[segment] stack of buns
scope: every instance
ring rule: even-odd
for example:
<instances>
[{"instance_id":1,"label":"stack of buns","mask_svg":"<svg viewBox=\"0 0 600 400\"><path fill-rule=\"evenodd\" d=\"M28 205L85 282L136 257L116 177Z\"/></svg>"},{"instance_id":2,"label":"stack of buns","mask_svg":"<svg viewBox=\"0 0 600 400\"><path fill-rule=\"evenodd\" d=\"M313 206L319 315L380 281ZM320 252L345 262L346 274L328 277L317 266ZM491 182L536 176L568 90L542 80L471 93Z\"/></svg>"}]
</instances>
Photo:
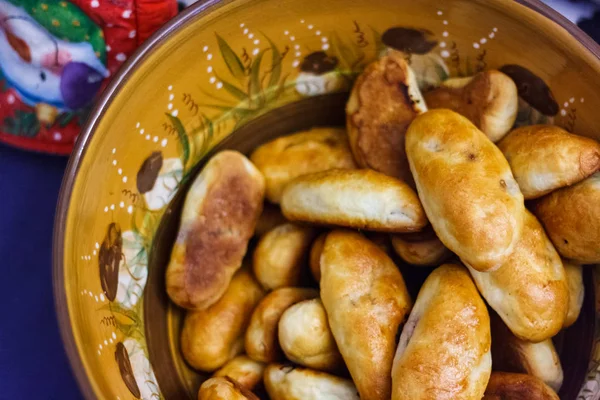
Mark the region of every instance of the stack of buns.
<instances>
[{"instance_id":1,"label":"stack of buns","mask_svg":"<svg viewBox=\"0 0 600 400\"><path fill-rule=\"evenodd\" d=\"M233 151L218 152L203 168L188 192L166 277L167 292L174 303L188 310L181 336L181 351L188 364L199 371L215 374L199 388L198 399L254 399L262 389L272 400L349 399L378 400L461 399L556 399L564 374L551 338L577 320L583 303L582 264L600 263L600 143L549 125L514 128L519 99L514 81L498 70L483 71L470 78L451 79L421 95L414 74L402 53L391 51L367 67L354 86L347 105L347 129L319 128L282 137L260 146L248 157ZM402 272L429 267L431 271L414 299L409 293Z\"/></svg>"}]
</instances>

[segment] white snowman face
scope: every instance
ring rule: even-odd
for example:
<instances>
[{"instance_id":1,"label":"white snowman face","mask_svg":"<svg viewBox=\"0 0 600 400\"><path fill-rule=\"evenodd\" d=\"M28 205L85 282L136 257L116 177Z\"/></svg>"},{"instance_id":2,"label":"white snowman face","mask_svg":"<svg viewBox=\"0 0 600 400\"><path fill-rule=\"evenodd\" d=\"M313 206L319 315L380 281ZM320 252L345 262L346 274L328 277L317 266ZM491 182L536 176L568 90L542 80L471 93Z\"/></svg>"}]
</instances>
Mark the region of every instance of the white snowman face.
<instances>
[{"instance_id":1,"label":"white snowman face","mask_svg":"<svg viewBox=\"0 0 600 400\"><path fill-rule=\"evenodd\" d=\"M53 36L34 20L21 8L13 5L4 0L0 0L0 68L9 84L19 92L24 103L33 106L40 102L46 103L61 109L65 108L64 90L61 86L62 73L65 66L72 62L77 62L88 65L91 71L95 71L103 77L108 76L108 71L96 56L92 46L88 43L68 43ZM94 78L93 73L89 77Z\"/></svg>"},{"instance_id":2,"label":"white snowman face","mask_svg":"<svg viewBox=\"0 0 600 400\"><path fill-rule=\"evenodd\" d=\"M39 102L44 102L55 106L60 107L62 103L62 98L60 90L60 76L53 73L48 69L25 62L9 43L5 30L0 29L0 67L9 84L17 90L25 103L32 106Z\"/></svg>"}]
</instances>

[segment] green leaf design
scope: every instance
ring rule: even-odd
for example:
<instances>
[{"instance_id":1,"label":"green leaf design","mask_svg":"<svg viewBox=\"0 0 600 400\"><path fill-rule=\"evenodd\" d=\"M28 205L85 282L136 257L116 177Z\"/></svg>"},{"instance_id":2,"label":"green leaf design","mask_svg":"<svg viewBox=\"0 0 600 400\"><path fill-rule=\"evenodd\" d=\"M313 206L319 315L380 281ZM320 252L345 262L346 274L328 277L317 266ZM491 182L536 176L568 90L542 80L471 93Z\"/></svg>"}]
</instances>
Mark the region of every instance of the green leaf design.
<instances>
[{"instance_id":1,"label":"green leaf design","mask_svg":"<svg viewBox=\"0 0 600 400\"><path fill-rule=\"evenodd\" d=\"M247 100L248 96L247 94L236 86L222 79L218 76L216 76L219 81L221 81L223 85L223 88L230 94L238 99L242 101Z\"/></svg>"},{"instance_id":2,"label":"green leaf design","mask_svg":"<svg viewBox=\"0 0 600 400\"><path fill-rule=\"evenodd\" d=\"M241 61L237 55L224 39L222 37L215 33L218 43L222 58L233 76L238 79L245 77L245 70L243 65Z\"/></svg>"},{"instance_id":3,"label":"green leaf design","mask_svg":"<svg viewBox=\"0 0 600 400\"><path fill-rule=\"evenodd\" d=\"M270 38L263 34L263 35L269 43L272 52L272 56L270 76L267 88L270 88L276 85L279 81L281 75L282 65L282 59L281 54L275 44Z\"/></svg>"},{"instance_id":4,"label":"green leaf design","mask_svg":"<svg viewBox=\"0 0 600 400\"><path fill-rule=\"evenodd\" d=\"M332 38L333 45L333 49L336 55L347 68L352 68L355 61L353 52L343 41L335 32Z\"/></svg>"},{"instance_id":5,"label":"green leaf design","mask_svg":"<svg viewBox=\"0 0 600 400\"><path fill-rule=\"evenodd\" d=\"M15 110L14 116L5 118L3 122L3 130L7 133L17 136L30 137L28 138L35 137L39 132L40 128L40 124L35 113L21 110Z\"/></svg>"},{"instance_id":6,"label":"green leaf design","mask_svg":"<svg viewBox=\"0 0 600 400\"><path fill-rule=\"evenodd\" d=\"M63 113L62 113L57 117L56 122L60 127L64 127L70 123L74 118L76 113L72 112L65 112Z\"/></svg>"},{"instance_id":7,"label":"green leaf design","mask_svg":"<svg viewBox=\"0 0 600 400\"><path fill-rule=\"evenodd\" d=\"M190 153L190 147L189 142L186 131L184 127L179 118L168 113L164 114L167 116L171 123L175 128L177 132L179 140L180 145L182 150L182 164L185 170L185 168L189 159Z\"/></svg>"},{"instance_id":8,"label":"green leaf design","mask_svg":"<svg viewBox=\"0 0 600 400\"><path fill-rule=\"evenodd\" d=\"M254 99L258 100L258 104L261 105L264 103L264 99L262 95L262 87L260 79L260 67L263 55L265 54L263 49L256 57L253 61L251 67L249 85L249 91L250 97L253 101Z\"/></svg>"}]
</instances>

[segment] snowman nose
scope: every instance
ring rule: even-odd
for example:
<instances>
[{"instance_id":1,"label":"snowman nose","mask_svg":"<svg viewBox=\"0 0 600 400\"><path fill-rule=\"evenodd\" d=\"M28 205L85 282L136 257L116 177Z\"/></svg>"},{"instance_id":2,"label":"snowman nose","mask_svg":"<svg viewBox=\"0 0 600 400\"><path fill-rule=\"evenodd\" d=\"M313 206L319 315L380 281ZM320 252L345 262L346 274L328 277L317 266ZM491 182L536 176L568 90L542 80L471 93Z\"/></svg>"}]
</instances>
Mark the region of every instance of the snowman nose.
<instances>
[{"instance_id":1,"label":"snowman nose","mask_svg":"<svg viewBox=\"0 0 600 400\"><path fill-rule=\"evenodd\" d=\"M84 63L76 62L70 62L64 66L61 76L60 89L66 106L71 109L75 109L83 107L91 103L99 89L104 78L102 74L98 71Z\"/></svg>"}]
</instances>

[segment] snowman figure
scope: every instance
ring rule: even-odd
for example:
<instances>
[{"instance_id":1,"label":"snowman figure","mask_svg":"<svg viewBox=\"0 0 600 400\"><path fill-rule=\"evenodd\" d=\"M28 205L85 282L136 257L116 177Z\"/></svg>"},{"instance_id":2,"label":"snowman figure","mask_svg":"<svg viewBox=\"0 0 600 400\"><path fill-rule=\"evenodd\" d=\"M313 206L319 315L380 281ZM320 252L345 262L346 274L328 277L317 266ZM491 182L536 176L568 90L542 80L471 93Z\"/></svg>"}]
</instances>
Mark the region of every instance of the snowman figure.
<instances>
[{"instance_id":1,"label":"snowman figure","mask_svg":"<svg viewBox=\"0 0 600 400\"><path fill-rule=\"evenodd\" d=\"M10 87L14 88L22 102L37 109L39 118L43 121L39 113L40 105L45 105L53 111L45 122L49 123L53 122L52 117L60 111L79 109L89 105L109 72L105 66L106 53L102 31L77 7L69 2L63 1L0 0L0 72Z\"/></svg>"}]
</instances>

